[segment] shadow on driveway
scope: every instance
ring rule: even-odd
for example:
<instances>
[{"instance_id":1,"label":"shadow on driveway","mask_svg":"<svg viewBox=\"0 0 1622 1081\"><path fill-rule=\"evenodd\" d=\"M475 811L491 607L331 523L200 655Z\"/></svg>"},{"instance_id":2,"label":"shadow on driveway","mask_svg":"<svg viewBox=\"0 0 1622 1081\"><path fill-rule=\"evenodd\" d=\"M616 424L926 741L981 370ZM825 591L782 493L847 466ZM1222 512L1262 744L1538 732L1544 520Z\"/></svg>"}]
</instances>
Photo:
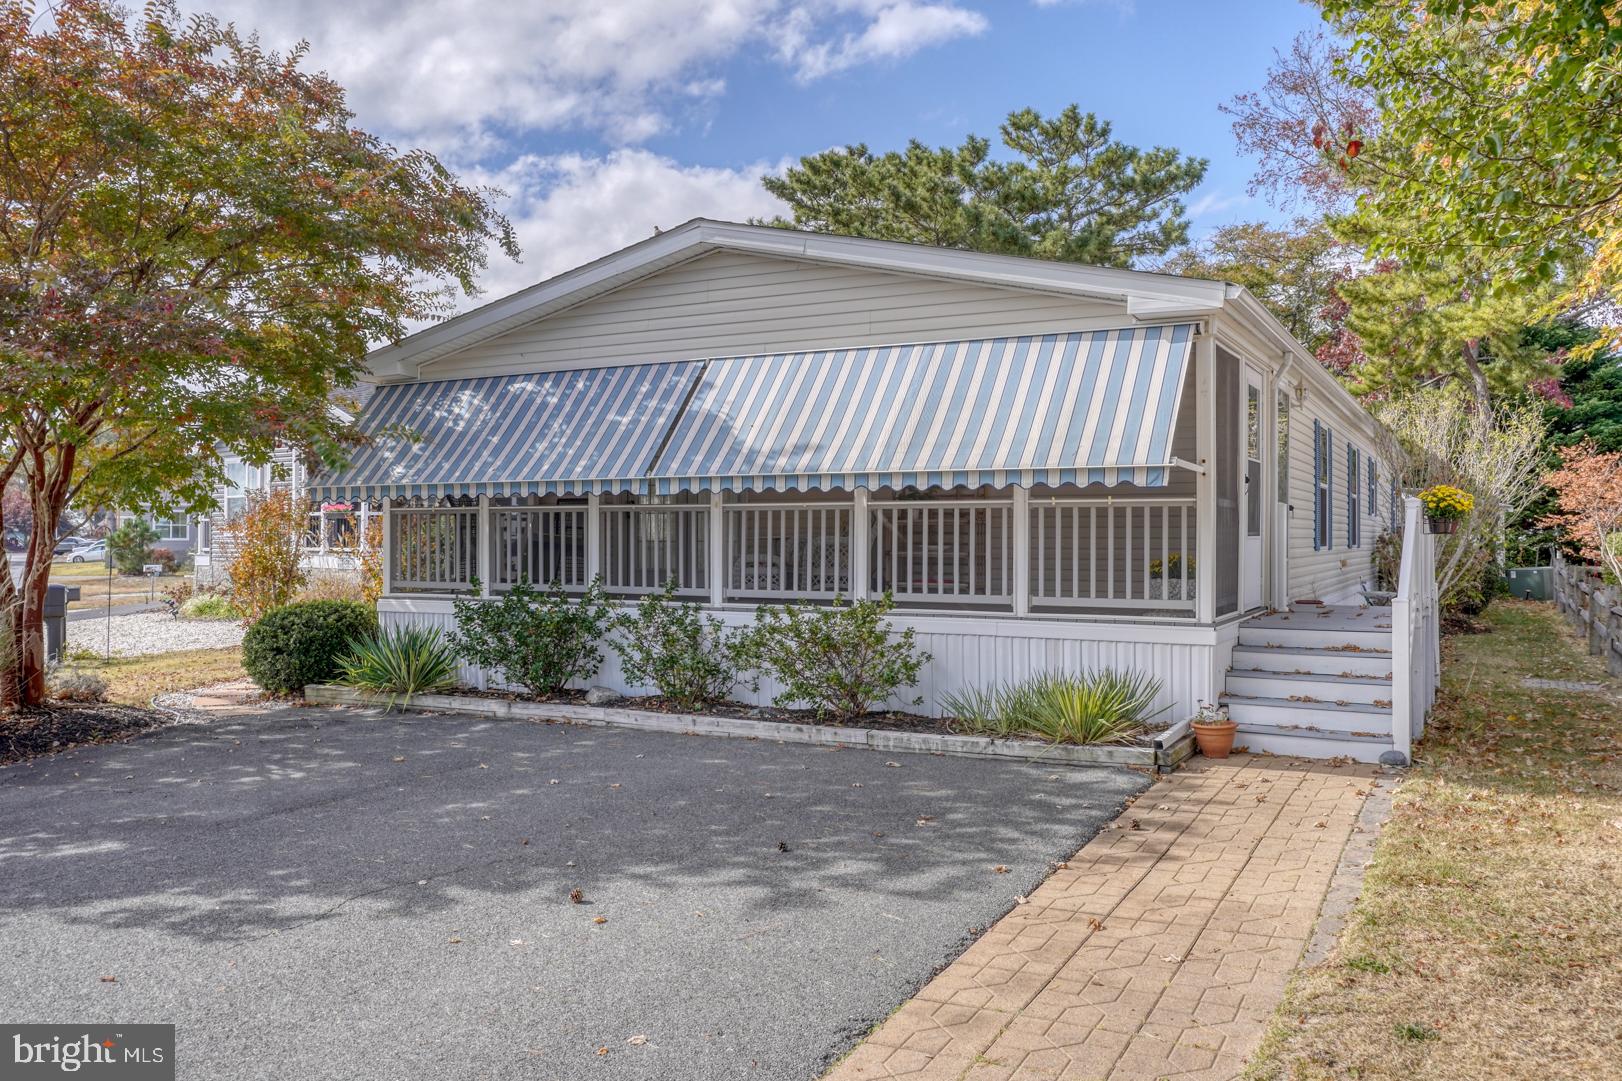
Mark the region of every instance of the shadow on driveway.
<instances>
[{"instance_id":1,"label":"shadow on driveway","mask_svg":"<svg viewBox=\"0 0 1622 1081\"><path fill-rule=\"evenodd\" d=\"M0 770L0 926L12 953L0 976L0 1015L19 1021L172 1021L179 1025L181 1077L234 1078L810 1078L836 1056L1108 821L1148 779L1135 773L440 716L287 708L90 748Z\"/></svg>"}]
</instances>

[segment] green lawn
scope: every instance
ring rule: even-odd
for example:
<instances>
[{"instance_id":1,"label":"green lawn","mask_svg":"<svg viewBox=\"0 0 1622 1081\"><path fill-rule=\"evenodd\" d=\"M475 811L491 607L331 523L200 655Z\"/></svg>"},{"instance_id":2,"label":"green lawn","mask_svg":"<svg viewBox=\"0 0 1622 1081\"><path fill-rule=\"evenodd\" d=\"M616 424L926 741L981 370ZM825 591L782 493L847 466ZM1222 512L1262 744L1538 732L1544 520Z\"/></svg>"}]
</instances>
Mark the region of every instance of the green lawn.
<instances>
[{"instance_id":1,"label":"green lawn","mask_svg":"<svg viewBox=\"0 0 1622 1081\"><path fill-rule=\"evenodd\" d=\"M1412 770L1400 789L1340 948L1326 963L1297 977L1257 1060L1245 1074L1250 1081L1406 1080L1412 1081L1509 1081L1622 1077L1622 688L1581 648L1551 605L1504 600L1487 611L1488 633L1449 639L1442 697ZM1527 689L1523 677L1603 682L1607 693L1589 694Z\"/></svg>"}]
</instances>

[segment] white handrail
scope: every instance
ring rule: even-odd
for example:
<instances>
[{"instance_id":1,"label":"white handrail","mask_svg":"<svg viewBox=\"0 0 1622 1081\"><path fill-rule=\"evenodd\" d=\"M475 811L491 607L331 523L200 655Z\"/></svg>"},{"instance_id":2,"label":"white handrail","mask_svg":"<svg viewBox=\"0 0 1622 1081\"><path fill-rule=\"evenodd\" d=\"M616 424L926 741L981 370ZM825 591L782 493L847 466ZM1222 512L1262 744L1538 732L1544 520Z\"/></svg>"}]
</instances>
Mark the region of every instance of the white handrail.
<instances>
[{"instance_id":1,"label":"white handrail","mask_svg":"<svg viewBox=\"0 0 1622 1081\"><path fill-rule=\"evenodd\" d=\"M1433 536L1426 530L1422 505L1416 497L1404 497L1404 524L1397 595L1392 604L1393 684L1392 719L1393 748L1410 760L1413 742L1422 734L1429 709L1434 702L1440 671L1439 634L1439 602L1435 573L1435 548Z\"/></svg>"}]
</instances>

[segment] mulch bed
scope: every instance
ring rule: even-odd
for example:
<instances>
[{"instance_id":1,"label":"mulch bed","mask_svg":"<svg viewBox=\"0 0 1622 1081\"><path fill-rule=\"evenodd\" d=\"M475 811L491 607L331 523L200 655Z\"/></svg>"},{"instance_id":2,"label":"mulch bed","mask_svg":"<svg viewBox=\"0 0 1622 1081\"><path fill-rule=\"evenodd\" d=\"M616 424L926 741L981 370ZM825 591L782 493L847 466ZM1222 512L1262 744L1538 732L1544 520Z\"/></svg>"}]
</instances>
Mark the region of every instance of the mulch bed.
<instances>
[{"instance_id":1,"label":"mulch bed","mask_svg":"<svg viewBox=\"0 0 1622 1081\"><path fill-rule=\"evenodd\" d=\"M0 766L85 745L120 741L144 731L172 723L173 717L160 711L113 704L77 704L55 702L0 715Z\"/></svg>"}]
</instances>

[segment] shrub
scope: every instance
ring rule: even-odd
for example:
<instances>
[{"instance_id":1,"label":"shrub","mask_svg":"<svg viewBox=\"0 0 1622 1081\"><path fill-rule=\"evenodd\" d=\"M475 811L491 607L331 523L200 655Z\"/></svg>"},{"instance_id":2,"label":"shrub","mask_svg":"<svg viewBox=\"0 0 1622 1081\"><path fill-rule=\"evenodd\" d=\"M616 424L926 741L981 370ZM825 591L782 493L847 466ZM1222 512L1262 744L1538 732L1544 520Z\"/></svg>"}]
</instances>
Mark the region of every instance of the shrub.
<instances>
[{"instance_id":1,"label":"shrub","mask_svg":"<svg viewBox=\"0 0 1622 1081\"><path fill-rule=\"evenodd\" d=\"M1031 735L1057 743L1085 744L1125 742L1138 734L1152 715L1150 708L1161 687L1160 680L1142 673L1126 673L1107 668L1078 674L1047 673L1022 682L943 695L943 705L963 731L1000 737Z\"/></svg>"},{"instance_id":2,"label":"shrub","mask_svg":"<svg viewBox=\"0 0 1622 1081\"><path fill-rule=\"evenodd\" d=\"M319 600L346 600L373 603L377 597L366 598L358 575L334 571L326 571L307 575L305 583L296 596L298 601Z\"/></svg>"},{"instance_id":3,"label":"shrub","mask_svg":"<svg viewBox=\"0 0 1622 1081\"><path fill-rule=\"evenodd\" d=\"M741 632L728 631L721 618L703 615L699 605L677 601L673 583L663 593L646 596L633 613L618 620L619 637L612 643L620 657L627 682L654 686L662 696L681 709L696 711L711 702L725 699L739 681L737 655Z\"/></svg>"},{"instance_id":4,"label":"shrub","mask_svg":"<svg viewBox=\"0 0 1622 1081\"><path fill-rule=\"evenodd\" d=\"M1401 560L1402 536L1394 531L1387 530L1380 533L1374 544L1371 559L1375 591L1396 592L1399 586Z\"/></svg>"},{"instance_id":5,"label":"shrub","mask_svg":"<svg viewBox=\"0 0 1622 1081\"><path fill-rule=\"evenodd\" d=\"M98 674L69 667L59 668L48 676L47 684L49 696L58 700L70 702L95 703L105 702L108 690L108 682Z\"/></svg>"},{"instance_id":6,"label":"shrub","mask_svg":"<svg viewBox=\"0 0 1622 1081\"><path fill-rule=\"evenodd\" d=\"M158 538L157 530L145 519L131 517L106 537L107 560L120 574L139 575L153 544Z\"/></svg>"},{"instance_id":7,"label":"shrub","mask_svg":"<svg viewBox=\"0 0 1622 1081\"><path fill-rule=\"evenodd\" d=\"M179 565L179 561L175 553L169 549L157 547L150 547L146 553L142 564L160 565L162 574L173 574Z\"/></svg>"},{"instance_id":8,"label":"shrub","mask_svg":"<svg viewBox=\"0 0 1622 1081\"><path fill-rule=\"evenodd\" d=\"M339 662L339 683L369 691L403 696L430 693L455 685L460 661L452 645L434 627L404 626L389 629L372 637L356 640Z\"/></svg>"},{"instance_id":9,"label":"shrub","mask_svg":"<svg viewBox=\"0 0 1622 1081\"><path fill-rule=\"evenodd\" d=\"M381 513L370 516L358 557L360 572L359 586L363 600L374 605L384 592L383 571L383 518Z\"/></svg>"},{"instance_id":10,"label":"shrub","mask_svg":"<svg viewBox=\"0 0 1622 1081\"><path fill-rule=\"evenodd\" d=\"M284 694L302 690L305 685L330 681L339 674L339 661L352 642L375 634L376 620L372 609L360 603L343 601L314 601L286 605L269 611L244 634L242 665L249 676L269 693Z\"/></svg>"},{"instance_id":11,"label":"shrub","mask_svg":"<svg viewBox=\"0 0 1622 1081\"><path fill-rule=\"evenodd\" d=\"M539 696L563 690L571 680L587 680L598 672L603 660L600 645L614 623L612 607L597 580L576 600L555 585L540 593L523 580L501 598L492 601L458 597L454 602L457 627L450 641L463 657L487 671L500 670L508 682L516 683Z\"/></svg>"},{"instance_id":12,"label":"shrub","mask_svg":"<svg viewBox=\"0 0 1622 1081\"><path fill-rule=\"evenodd\" d=\"M241 614L229 597L220 593L199 593L184 601L179 608L179 614L185 619L223 621L241 619Z\"/></svg>"},{"instance_id":13,"label":"shrub","mask_svg":"<svg viewBox=\"0 0 1622 1081\"><path fill-rule=\"evenodd\" d=\"M762 606L757 612L755 624L741 640L739 656L742 664L774 679L784 689L773 699L780 707L804 702L820 715L829 715L838 720L849 720L892 698L902 687L913 687L930 654L918 650L912 628L892 636L884 619L893 608L893 597L887 592L881 600L867 599L848 604L837 598L830 608L791 604L780 607Z\"/></svg>"},{"instance_id":14,"label":"shrub","mask_svg":"<svg viewBox=\"0 0 1622 1081\"><path fill-rule=\"evenodd\" d=\"M306 579L300 564L300 546L305 524L305 514L286 491L277 491L256 502L239 517L221 528L226 550L232 554L228 573L233 597L246 622L254 623L274 609L292 602Z\"/></svg>"}]
</instances>

